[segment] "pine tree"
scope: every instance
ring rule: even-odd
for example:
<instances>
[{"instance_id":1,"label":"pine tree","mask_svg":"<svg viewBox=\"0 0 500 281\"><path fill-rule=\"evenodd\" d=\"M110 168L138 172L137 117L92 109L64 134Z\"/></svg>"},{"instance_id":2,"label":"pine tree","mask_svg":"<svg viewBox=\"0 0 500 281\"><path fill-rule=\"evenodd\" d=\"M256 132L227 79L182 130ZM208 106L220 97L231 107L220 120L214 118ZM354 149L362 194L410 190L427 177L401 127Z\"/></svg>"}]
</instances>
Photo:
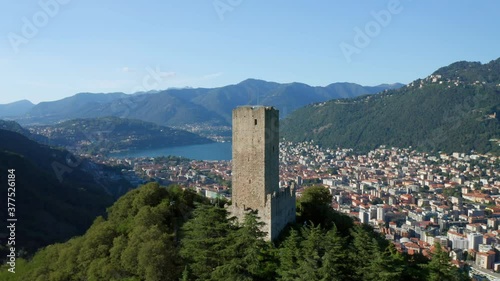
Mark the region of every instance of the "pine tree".
<instances>
[{"instance_id":1,"label":"pine tree","mask_svg":"<svg viewBox=\"0 0 500 281\"><path fill-rule=\"evenodd\" d=\"M299 266L298 270L299 280L320 280L320 274L319 270L322 266L322 258L325 253L324 244L324 234L322 230L320 224L316 226L312 225L310 226L306 226L302 228L302 232L303 240L301 243L301 253L302 257L299 261Z\"/></svg>"},{"instance_id":2,"label":"pine tree","mask_svg":"<svg viewBox=\"0 0 500 281\"><path fill-rule=\"evenodd\" d=\"M221 253L225 258L226 262L215 269L212 275L212 280L242 280L240 281L249 280L265 280L270 278L271 273L267 269L266 263L270 258L267 253L271 245L263 240L266 234L260 228L265 224L259 221L258 217L255 213L251 212L245 215L244 223L236 230L231 231L227 238L225 245L227 246Z\"/></svg>"},{"instance_id":3,"label":"pine tree","mask_svg":"<svg viewBox=\"0 0 500 281\"><path fill-rule=\"evenodd\" d=\"M322 281L328 281L345 280L347 279L346 272L346 266L347 253L343 245L345 245L345 241L339 234L335 225L334 225L333 229L329 230L324 237L324 246L326 250L325 254L322 258L322 265L319 271L320 276Z\"/></svg>"},{"instance_id":4,"label":"pine tree","mask_svg":"<svg viewBox=\"0 0 500 281\"><path fill-rule=\"evenodd\" d=\"M352 276L349 277L353 280L367 280L368 276L370 272L371 263L373 258L376 253L378 245L377 242L363 226L357 226L352 229L351 234L353 238L351 245L351 248L349 252L349 261L357 261L353 265Z\"/></svg>"},{"instance_id":5,"label":"pine tree","mask_svg":"<svg viewBox=\"0 0 500 281\"><path fill-rule=\"evenodd\" d=\"M189 271L194 280L209 280L211 274L217 267L223 265L228 259L226 250L229 233L234 230L234 226L227 217L228 214L226 209L214 206L200 204L193 212L193 218L186 222L182 228L184 236L181 242L181 247L180 254L187 262Z\"/></svg>"},{"instance_id":6,"label":"pine tree","mask_svg":"<svg viewBox=\"0 0 500 281\"><path fill-rule=\"evenodd\" d=\"M300 244L301 238L296 230L292 229L286 239L281 246L279 250L279 264L278 273L280 277L279 280L286 281L292 281L298 279L298 272L299 262L302 258L300 251L301 249Z\"/></svg>"}]
</instances>

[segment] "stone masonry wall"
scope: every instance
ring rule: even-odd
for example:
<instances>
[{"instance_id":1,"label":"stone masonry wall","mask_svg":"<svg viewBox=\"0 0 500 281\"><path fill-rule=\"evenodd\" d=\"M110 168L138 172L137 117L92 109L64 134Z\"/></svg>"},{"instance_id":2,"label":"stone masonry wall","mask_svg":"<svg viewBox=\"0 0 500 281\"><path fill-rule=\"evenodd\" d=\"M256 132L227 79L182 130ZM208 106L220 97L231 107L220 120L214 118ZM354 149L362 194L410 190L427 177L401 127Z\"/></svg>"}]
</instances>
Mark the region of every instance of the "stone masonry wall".
<instances>
[{"instance_id":1,"label":"stone masonry wall","mask_svg":"<svg viewBox=\"0 0 500 281\"><path fill-rule=\"evenodd\" d=\"M262 230L267 232L267 240L274 240L287 223L295 221L295 186L280 190L278 185L279 179L279 112L272 107L256 106L237 107L233 112L233 132L232 205L230 209L231 214L237 217L241 223L249 210L256 210L260 218L265 224Z\"/></svg>"}]
</instances>

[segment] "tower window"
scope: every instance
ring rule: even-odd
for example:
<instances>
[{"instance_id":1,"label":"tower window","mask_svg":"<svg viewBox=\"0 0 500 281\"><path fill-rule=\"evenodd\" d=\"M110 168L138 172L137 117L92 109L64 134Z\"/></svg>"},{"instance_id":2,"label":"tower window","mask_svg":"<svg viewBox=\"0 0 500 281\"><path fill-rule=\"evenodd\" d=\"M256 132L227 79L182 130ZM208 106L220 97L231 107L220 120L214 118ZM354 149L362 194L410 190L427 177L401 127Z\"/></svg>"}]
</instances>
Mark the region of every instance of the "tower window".
<instances>
[{"instance_id":1,"label":"tower window","mask_svg":"<svg viewBox=\"0 0 500 281\"><path fill-rule=\"evenodd\" d=\"M257 119L254 119L254 125L257 125Z\"/></svg>"}]
</instances>

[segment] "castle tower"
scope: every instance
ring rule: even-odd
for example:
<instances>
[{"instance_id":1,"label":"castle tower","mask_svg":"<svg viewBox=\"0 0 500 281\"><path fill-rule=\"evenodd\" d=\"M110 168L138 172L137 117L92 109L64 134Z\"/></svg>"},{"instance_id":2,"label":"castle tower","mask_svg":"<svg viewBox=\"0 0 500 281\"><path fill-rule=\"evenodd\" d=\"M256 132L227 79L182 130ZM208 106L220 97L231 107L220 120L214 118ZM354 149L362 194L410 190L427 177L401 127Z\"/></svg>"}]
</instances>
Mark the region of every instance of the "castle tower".
<instances>
[{"instance_id":1,"label":"castle tower","mask_svg":"<svg viewBox=\"0 0 500 281\"><path fill-rule=\"evenodd\" d=\"M233 125L232 200L231 213L242 221L246 212L250 210L257 211L261 220L266 224L262 230L268 233L268 240L274 239L287 224L295 220L295 188L291 187L280 190L279 185L279 111L271 107L257 106L246 106L233 109Z\"/></svg>"}]
</instances>

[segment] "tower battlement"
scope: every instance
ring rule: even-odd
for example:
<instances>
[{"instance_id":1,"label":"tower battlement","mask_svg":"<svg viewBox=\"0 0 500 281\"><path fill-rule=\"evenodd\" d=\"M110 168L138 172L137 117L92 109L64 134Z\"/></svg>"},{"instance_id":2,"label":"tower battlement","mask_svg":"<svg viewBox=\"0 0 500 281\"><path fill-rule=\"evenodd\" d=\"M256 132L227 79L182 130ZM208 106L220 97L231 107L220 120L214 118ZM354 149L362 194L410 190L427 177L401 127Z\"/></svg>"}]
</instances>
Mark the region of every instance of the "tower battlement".
<instances>
[{"instance_id":1,"label":"tower battlement","mask_svg":"<svg viewBox=\"0 0 500 281\"><path fill-rule=\"evenodd\" d=\"M257 211L258 215L265 224L262 230L266 232L268 240L275 239L287 224L295 220L295 186L279 189L279 111L270 106L245 106L233 109L233 140L232 185L232 200L231 213L242 222L248 210Z\"/></svg>"}]
</instances>

